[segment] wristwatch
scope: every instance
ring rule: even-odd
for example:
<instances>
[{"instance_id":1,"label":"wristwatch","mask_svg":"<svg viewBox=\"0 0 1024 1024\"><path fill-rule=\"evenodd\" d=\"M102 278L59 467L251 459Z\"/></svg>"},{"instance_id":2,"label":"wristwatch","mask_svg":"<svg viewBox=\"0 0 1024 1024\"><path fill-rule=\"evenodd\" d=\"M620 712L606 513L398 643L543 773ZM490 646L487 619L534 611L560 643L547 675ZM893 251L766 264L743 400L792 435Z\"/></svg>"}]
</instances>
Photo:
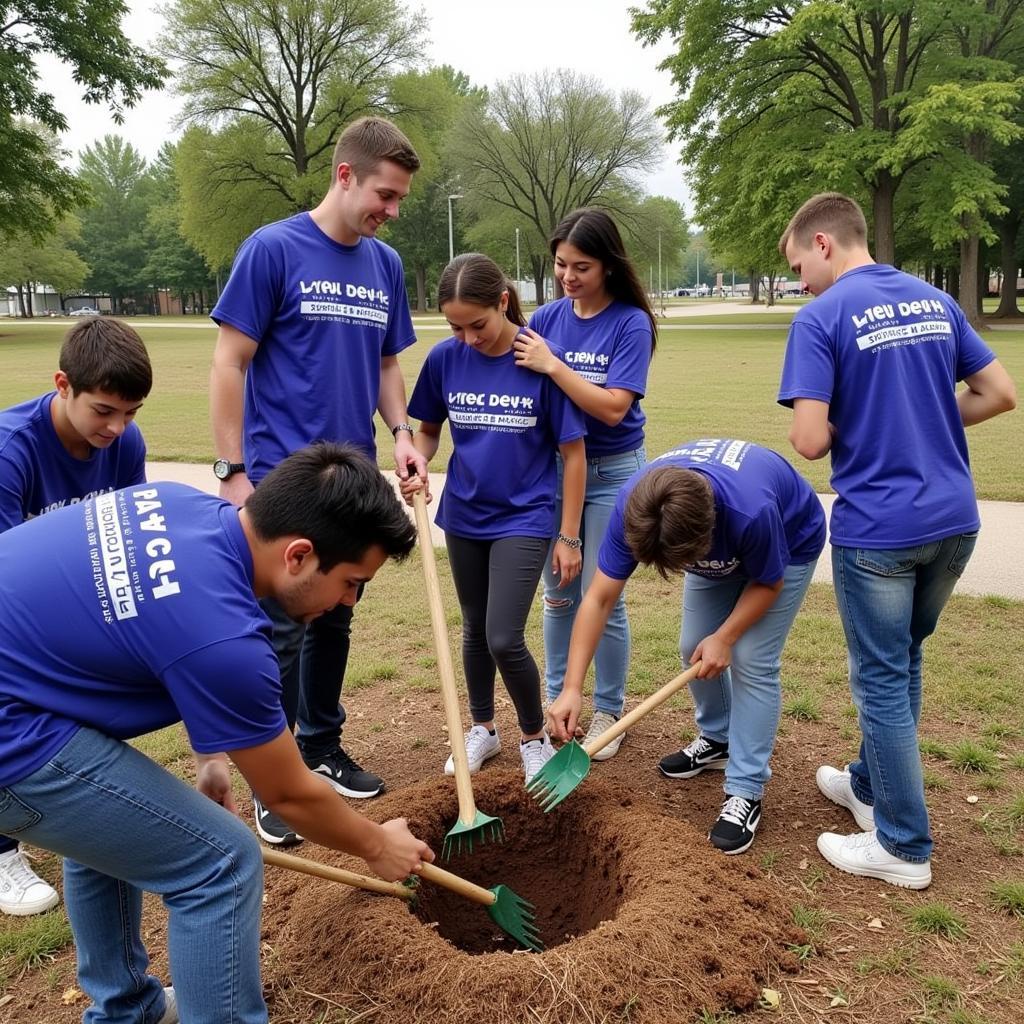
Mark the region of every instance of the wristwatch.
<instances>
[{"instance_id":1,"label":"wristwatch","mask_svg":"<svg viewBox=\"0 0 1024 1024\"><path fill-rule=\"evenodd\" d=\"M411 424L403 422L395 425L391 430L393 437L397 438L397 433L400 431L407 431L411 435L415 435L415 429Z\"/></svg>"},{"instance_id":2,"label":"wristwatch","mask_svg":"<svg viewBox=\"0 0 1024 1024\"><path fill-rule=\"evenodd\" d=\"M219 480L224 481L228 479L233 475L245 471L245 463L232 463L225 459L217 459L213 464L213 470L214 474Z\"/></svg>"}]
</instances>

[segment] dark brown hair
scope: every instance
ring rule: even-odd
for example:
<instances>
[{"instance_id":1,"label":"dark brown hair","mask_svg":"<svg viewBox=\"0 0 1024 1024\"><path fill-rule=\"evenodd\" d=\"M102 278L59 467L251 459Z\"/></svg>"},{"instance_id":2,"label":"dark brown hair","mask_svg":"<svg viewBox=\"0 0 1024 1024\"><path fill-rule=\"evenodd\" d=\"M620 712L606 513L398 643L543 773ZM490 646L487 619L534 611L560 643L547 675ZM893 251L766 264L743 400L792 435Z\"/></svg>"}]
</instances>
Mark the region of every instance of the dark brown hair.
<instances>
[{"instance_id":1,"label":"dark brown hair","mask_svg":"<svg viewBox=\"0 0 1024 1024\"><path fill-rule=\"evenodd\" d=\"M652 333L652 353L656 346L658 326L644 287L626 253L621 235L613 219L605 210L598 208L584 208L570 213L556 227L549 240L550 254L555 257L558 246L564 242L572 245L588 256L600 262L606 272L605 289L614 299L642 310L650 321Z\"/></svg>"},{"instance_id":2,"label":"dark brown hair","mask_svg":"<svg viewBox=\"0 0 1024 1024\"><path fill-rule=\"evenodd\" d=\"M714 493L708 479L697 471L666 466L648 471L640 477L627 501L624 513L625 540L633 555L643 565L654 565L663 579L682 573L710 551L715 521Z\"/></svg>"},{"instance_id":3,"label":"dark brown hair","mask_svg":"<svg viewBox=\"0 0 1024 1024\"><path fill-rule=\"evenodd\" d=\"M856 201L840 193L826 192L810 197L794 214L780 238L778 248L784 257L791 237L799 248L805 249L810 245L815 233L820 231L832 235L840 245L847 247L858 244L867 245L867 227L864 215Z\"/></svg>"},{"instance_id":4,"label":"dark brown hair","mask_svg":"<svg viewBox=\"0 0 1024 1024\"><path fill-rule=\"evenodd\" d=\"M516 289L497 265L490 257L479 253L464 253L454 258L445 268L441 275L438 286L438 309L451 300L459 300L483 307L495 308L499 306L502 293L508 291L508 304L505 312L506 318L518 326L525 326L527 322L523 314Z\"/></svg>"},{"instance_id":5,"label":"dark brown hair","mask_svg":"<svg viewBox=\"0 0 1024 1024\"><path fill-rule=\"evenodd\" d=\"M337 180L338 167L342 162L350 165L357 180L375 171L382 161L391 161L413 174L420 168L420 160L407 136L390 121L377 117L363 117L351 123L344 129L335 146L332 161L332 183Z\"/></svg>"},{"instance_id":6,"label":"dark brown hair","mask_svg":"<svg viewBox=\"0 0 1024 1024\"><path fill-rule=\"evenodd\" d=\"M58 368L66 374L73 393L102 391L130 402L140 401L148 395L152 386L152 369L146 348L139 334L126 323L106 316L94 316L83 319L67 332L60 351Z\"/></svg>"}]
</instances>

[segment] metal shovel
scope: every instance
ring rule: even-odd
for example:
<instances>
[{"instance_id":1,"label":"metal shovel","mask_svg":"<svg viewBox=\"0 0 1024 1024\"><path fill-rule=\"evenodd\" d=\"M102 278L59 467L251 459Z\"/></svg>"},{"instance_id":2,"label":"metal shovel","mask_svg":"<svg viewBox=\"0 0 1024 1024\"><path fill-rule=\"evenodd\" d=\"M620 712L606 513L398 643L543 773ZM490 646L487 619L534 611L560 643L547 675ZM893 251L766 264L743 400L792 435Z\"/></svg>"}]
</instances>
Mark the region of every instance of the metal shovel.
<instances>
[{"instance_id":1,"label":"metal shovel","mask_svg":"<svg viewBox=\"0 0 1024 1024\"><path fill-rule=\"evenodd\" d=\"M423 488L414 493L414 508L430 612L444 707L454 766L459 809L458 819L446 835L442 848L442 859L449 860L453 855L472 852L474 843L504 841L504 828L500 819L482 813L475 806L467 757L463 742L458 693L456 686L434 552Z\"/></svg>"},{"instance_id":2,"label":"metal shovel","mask_svg":"<svg viewBox=\"0 0 1024 1024\"><path fill-rule=\"evenodd\" d=\"M533 906L503 884L487 889L431 864L424 863L416 876L446 888L470 900L485 906L490 917L506 934L528 950L540 953L544 948L534 921ZM261 851L264 863L359 888L412 901L416 895L415 889L402 883L385 881L291 855L261 846Z\"/></svg>"},{"instance_id":3,"label":"metal shovel","mask_svg":"<svg viewBox=\"0 0 1024 1024\"><path fill-rule=\"evenodd\" d=\"M525 786L532 797L540 803L544 812L549 812L578 787L589 773L592 757L618 736L670 698L697 675L702 663L698 661L689 668L650 696L584 747L574 739L563 746Z\"/></svg>"}]
</instances>

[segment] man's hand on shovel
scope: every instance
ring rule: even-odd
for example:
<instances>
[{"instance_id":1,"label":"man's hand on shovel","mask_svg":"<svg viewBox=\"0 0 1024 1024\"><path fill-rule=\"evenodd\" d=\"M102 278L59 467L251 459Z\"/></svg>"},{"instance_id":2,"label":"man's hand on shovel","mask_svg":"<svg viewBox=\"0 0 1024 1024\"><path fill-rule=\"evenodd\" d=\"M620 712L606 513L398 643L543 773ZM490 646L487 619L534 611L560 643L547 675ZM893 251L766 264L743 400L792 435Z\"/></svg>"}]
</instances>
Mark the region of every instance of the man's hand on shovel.
<instances>
[{"instance_id":1,"label":"man's hand on shovel","mask_svg":"<svg viewBox=\"0 0 1024 1024\"><path fill-rule=\"evenodd\" d=\"M582 694L574 691L563 691L557 699L549 705L546 714L547 730L552 737L562 742L567 742L577 735L578 722L582 706Z\"/></svg>"},{"instance_id":2,"label":"man's hand on shovel","mask_svg":"<svg viewBox=\"0 0 1024 1024\"><path fill-rule=\"evenodd\" d=\"M397 818L384 822L381 827L382 835L381 847L378 852L365 858L368 865L376 874L388 881L399 881L411 873L419 873L424 863L433 863L435 855L426 843L418 839L410 832L405 818Z\"/></svg>"}]
</instances>

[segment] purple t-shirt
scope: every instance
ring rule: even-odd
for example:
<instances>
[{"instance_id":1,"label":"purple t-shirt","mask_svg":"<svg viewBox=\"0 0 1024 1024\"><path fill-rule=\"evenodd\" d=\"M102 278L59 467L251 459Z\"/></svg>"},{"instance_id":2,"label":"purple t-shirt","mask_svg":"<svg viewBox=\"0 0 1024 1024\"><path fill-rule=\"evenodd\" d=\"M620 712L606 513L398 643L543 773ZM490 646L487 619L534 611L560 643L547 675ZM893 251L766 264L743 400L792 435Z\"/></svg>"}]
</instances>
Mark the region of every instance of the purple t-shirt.
<instances>
[{"instance_id":1,"label":"purple t-shirt","mask_svg":"<svg viewBox=\"0 0 1024 1024\"><path fill-rule=\"evenodd\" d=\"M979 520L964 428L956 401L956 382L984 368L995 357L949 296L920 280L886 265L873 264L851 270L795 315L789 334L778 401L789 407L798 397L827 402L835 434L831 450L833 488L837 494L831 517L831 540L834 545L875 549L900 549L979 529Z\"/></svg>"},{"instance_id":2,"label":"purple t-shirt","mask_svg":"<svg viewBox=\"0 0 1024 1024\"><path fill-rule=\"evenodd\" d=\"M156 482L108 493L31 521L0 536L0 702L0 788L26 777L47 762L82 725L123 740L184 720L192 747L203 754L269 743L285 729L277 661L271 643L271 626L253 594L253 563L236 508L221 500L176 483Z\"/></svg>"},{"instance_id":3,"label":"purple t-shirt","mask_svg":"<svg viewBox=\"0 0 1024 1024\"><path fill-rule=\"evenodd\" d=\"M382 357L396 354L415 342L401 260L394 250L374 238L361 238L353 247L337 243L319 229L307 212L260 228L239 249L227 284L210 316L218 323L228 324L259 343L246 377L243 450L248 476L255 484L288 454L317 440L352 442L375 458L373 418L379 400Z\"/></svg>"},{"instance_id":4,"label":"purple t-shirt","mask_svg":"<svg viewBox=\"0 0 1024 1024\"><path fill-rule=\"evenodd\" d=\"M0 533L27 520L105 492L145 481L146 448L141 432L134 422L128 424L122 435L105 449L93 448L86 460L75 458L63 445L53 424L50 408L52 401L59 400L55 391L0 412Z\"/></svg>"},{"instance_id":5,"label":"purple t-shirt","mask_svg":"<svg viewBox=\"0 0 1024 1024\"><path fill-rule=\"evenodd\" d=\"M557 485L556 453L559 445L585 436L582 413L547 376L516 366L513 352L492 358L453 337L436 344L427 355L409 404L410 414L422 421L438 424L448 419L454 446L437 515L438 524L453 535L476 539L496 539L509 536L552 537L558 532L555 517Z\"/></svg>"},{"instance_id":6,"label":"purple t-shirt","mask_svg":"<svg viewBox=\"0 0 1024 1024\"><path fill-rule=\"evenodd\" d=\"M711 550L688 572L712 579L735 577L770 584L779 582L789 564L806 564L816 560L825 543L825 515L819 499L805 479L778 453L746 441L731 439L702 439L688 442L659 457L632 476L620 489L598 557L598 566L609 578L627 579L638 565L625 540L624 517L626 504L640 478L655 469L667 466L699 472L707 478L714 494L715 518Z\"/></svg>"},{"instance_id":7,"label":"purple t-shirt","mask_svg":"<svg viewBox=\"0 0 1024 1024\"><path fill-rule=\"evenodd\" d=\"M529 327L561 349L562 360L586 380L605 388L617 388L633 392L636 396L619 425L610 426L586 414L586 451L589 458L637 450L643 445L645 417L638 399L646 392L648 370L652 354L652 330L650 321L644 310L615 301L594 317L583 319L574 312L571 298L564 298L538 308L530 318Z\"/></svg>"}]
</instances>

